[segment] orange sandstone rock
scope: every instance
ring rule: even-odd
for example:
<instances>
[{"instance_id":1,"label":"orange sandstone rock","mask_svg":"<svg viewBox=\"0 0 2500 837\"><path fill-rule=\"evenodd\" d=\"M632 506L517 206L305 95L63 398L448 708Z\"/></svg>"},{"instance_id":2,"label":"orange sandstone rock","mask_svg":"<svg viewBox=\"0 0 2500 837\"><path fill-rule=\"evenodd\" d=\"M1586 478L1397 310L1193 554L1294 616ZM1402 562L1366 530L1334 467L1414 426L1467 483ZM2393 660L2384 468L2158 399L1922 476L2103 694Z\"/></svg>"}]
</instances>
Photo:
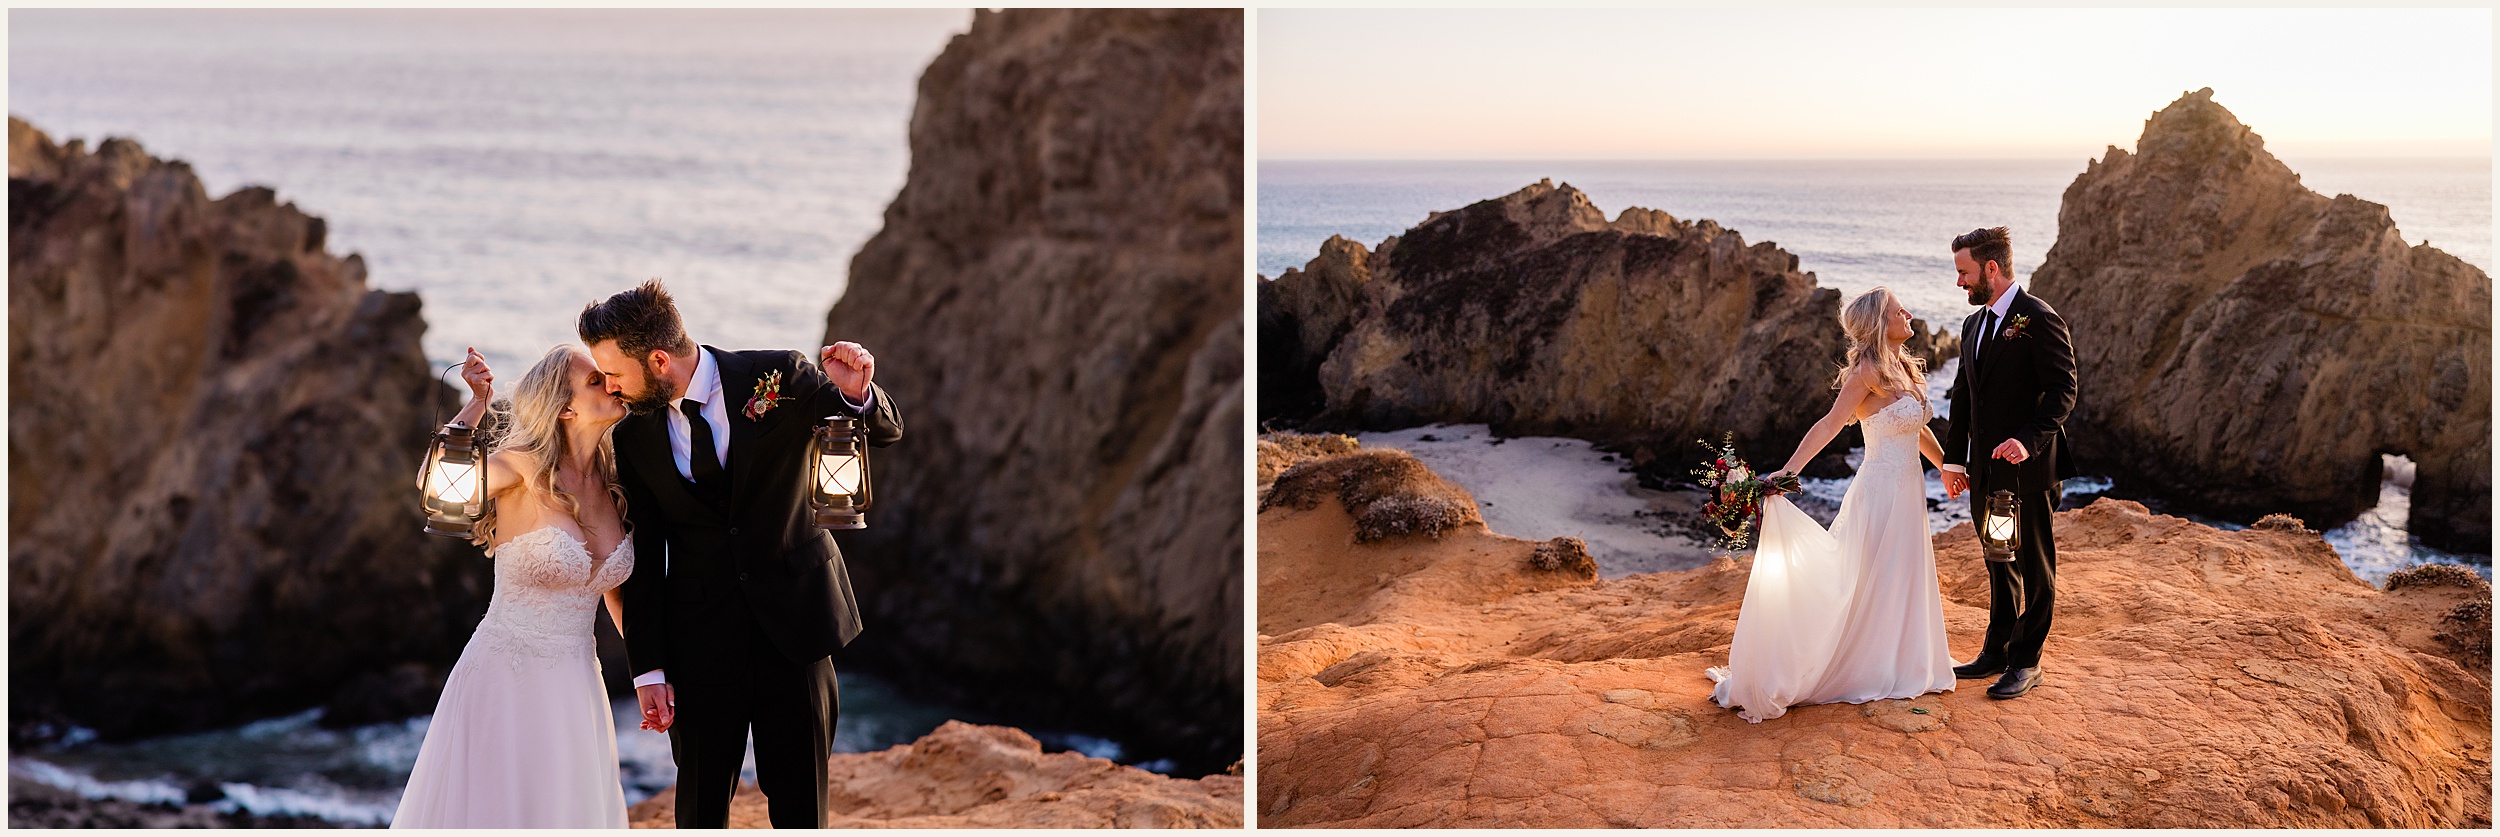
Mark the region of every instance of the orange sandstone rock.
<instances>
[{"instance_id":1,"label":"orange sandstone rock","mask_svg":"<svg viewBox=\"0 0 2500 837\"><path fill-rule=\"evenodd\" d=\"M1217 774L1194 780L1177 779L1071 752L1044 754L1035 739L1017 729L951 721L916 742L875 753L835 755L831 761L832 827L908 827L953 828L1047 827L1238 828L1244 824L1242 778ZM769 828L767 800L752 784L742 785L731 803L730 828ZM633 807L629 816L635 828L674 828L674 787Z\"/></svg>"},{"instance_id":2,"label":"orange sandstone rock","mask_svg":"<svg viewBox=\"0 0 2500 837\"><path fill-rule=\"evenodd\" d=\"M1439 538L1356 544L1351 517L1333 502L1261 512L1257 816L1261 826L2068 827L2348 826L2489 827L2492 682L2488 660L2443 639L2443 616L2489 599L2488 586L2419 584L2384 592L2354 577L2314 533L2277 527L2226 533L2109 498L2057 517L2062 597L2039 688L2022 700L1990 701L1976 679L1954 692L1862 705L1807 706L1757 726L1711 704L1703 667L1724 663L1751 559L1601 582L1536 570L1527 560L1538 544L1467 526ZM1936 538L1948 629L1958 658L1973 656L1986 619L1987 587L1976 540L1966 524Z\"/></svg>"}]
</instances>

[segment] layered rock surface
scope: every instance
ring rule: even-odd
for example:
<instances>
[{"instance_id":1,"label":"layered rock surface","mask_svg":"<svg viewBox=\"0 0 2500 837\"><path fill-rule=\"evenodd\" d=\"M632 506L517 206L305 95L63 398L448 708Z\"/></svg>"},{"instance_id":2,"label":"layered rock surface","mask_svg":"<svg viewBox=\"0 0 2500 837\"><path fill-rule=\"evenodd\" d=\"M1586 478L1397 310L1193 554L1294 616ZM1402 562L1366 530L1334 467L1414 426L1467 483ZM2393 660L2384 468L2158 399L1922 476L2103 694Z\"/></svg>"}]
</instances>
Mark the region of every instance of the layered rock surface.
<instances>
[{"instance_id":1,"label":"layered rock surface","mask_svg":"<svg viewBox=\"0 0 2500 837\"><path fill-rule=\"evenodd\" d=\"M116 737L201 728L294 711L342 696L338 717L422 713L487 602L489 565L471 545L421 534L415 473L433 421L447 415L454 393L434 379L418 344L424 327L416 295L368 289L362 259L326 252L324 223L256 186L211 200L186 164L154 159L128 139L59 145L26 122L9 120L9 498L10 701L12 720L70 721Z\"/></svg>"},{"instance_id":2,"label":"layered rock surface","mask_svg":"<svg viewBox=\"0 0 2500 837\"><path fill-rule=\"evenodd\" d=\"M878 233L852 262L848 291L828 316L826 340L859 340L879 356L878 380L904 405L908 438L873 455L876 502L869 529L839 536L867 613L865 634L846 651L913 689L1036 723L1081 727L1183 762L1184 773L1218 771L1241 756L1242 459L1242 14L1237 10L984 10L924 73L911 126L912 169Z\"/></svg>"},{"instance_id":3,"label":"layered rock surface","mask_svg":"<svg viewBox=\"0 0 2500 837\"><path fill-rule=\"evenodd\" d=\"M2491 285L2487 273L2427 244L2407 244L2384 206L2351 196L2313 193L2206 89L2189 94L2150 117L2133 153L2113 147L2074 181L2063 194L2058 237L2031 286L2062 313L2072 328L2082 386L2069 428L2080 465L2182 509L2243 521L2283 511L2330 529L2378 503L2382 453L2406 454L2417 464L2408 528L2426 543L2452 550L2490 552Z\"/></svg>"},{"instance_id":4,"label":"layered rock surface","mask_svg":"<svg viewBox=\"0 0 2500 837\"><path fill-rule=\"evenodd\" d=\"M1700 455L1691 442L1733 431L1754 457L1785 457L1830 402L1832 377L1845 351L1838 291L1819 287L1794 256L1767 242L1754 244L1708 220L1683 221L1656 210L1628 207L1611 222L1579 189L1543 181L1509 195L1440 213L1374 249L1334 236L1306 266L1258 286L1262 420L1319 429L1395 429L1429 423L1487 423L1504 435L1570 436L1626 449L1640 466L1661 455L1677 462ZM1917 350L1930 353L1937 338L1921 324Z\"/></svg>"},{"instance_id":5,"label":"layered rock surface","mask_svg":"<svg viewBox=\"0 0 2500 837\"><path fill-rule=\"evenodd\" d=\"M1071 752L1044 754L1036 740L1016 729L951 721L916 742L875 753L835 755L830 764L832 828L1000 828L1240 828L1244 825L1243 780L1237 775L1216 774L1197 779L1177 779ZM730 828L770 828L768 803L752 784L744 784L732 799L729 817ZM629 817L635 828L673 828L675 787L634 806Z\"/></svg>"},{"instance_id":6,"label":"layered rock surface","mask_svg":"<svg viewBox=\"0 0 2500 837\"><path fill-rule=\"evenodd\" d=\"M2355 578L2317 534L2281 517L2228 533L2108 499L2057 516L2061 598L2040 687L2019 701L1988 700L1975 680L1950 693L1856 705L1806 706L1757 725L1711 703L1703 668L1725 662L1751 559L1609 581L1538 568L1539 544L1466 526L1439 536L1358 545L1342 506L1272 507L1259 516L1258 816L1261 826L1650 827L2490 827L2489 586L2467 573L2421 572L2383 592ZM1985 625L1989 586L1968 525L1936 536L1947 629L1958 659L1969 658Z\"/></svg>"}]
</instances>

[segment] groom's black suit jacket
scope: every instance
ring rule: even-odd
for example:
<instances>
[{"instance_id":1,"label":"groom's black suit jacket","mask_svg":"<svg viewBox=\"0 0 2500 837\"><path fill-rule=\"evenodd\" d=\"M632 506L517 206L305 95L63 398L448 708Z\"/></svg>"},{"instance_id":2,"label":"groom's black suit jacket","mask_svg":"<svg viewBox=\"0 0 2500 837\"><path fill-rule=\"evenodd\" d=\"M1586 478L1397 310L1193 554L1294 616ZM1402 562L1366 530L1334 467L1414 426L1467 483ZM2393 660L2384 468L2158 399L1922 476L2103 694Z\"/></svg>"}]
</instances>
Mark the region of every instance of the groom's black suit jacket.
<instances>
[{"instance_id":1,"label":"groom's black suit jacket","mask_svg":"<svg viewBox=\"0 0 2500 837\"><path fill-rule=\"evenodd\" d=\"M807 500L811 463L804 461L812 430L825 415L857 415L816 365L795 351L726 352L706 346L718 367L728 420L727 493L718 503L706 502L697 487L678 472L669 447L667 417L657 413L629 416L614 431L619 481L626 495L637 562L620 591L625 607L625 637L630 667L636 675L664 667L675 684L699 672L718 650L747 637L749 613L777 651L797 664L824 658L861 631L860 613L840 551L826 532L814 526ZM872 384L873 402L866 421L869 445L881 447L901 439L902 423L891 396ZM760 380L778 370L782 400L758 421L743 414Z\"/></svg>"},{"instance_id":2,"label":"groom's black suit jacket","mask_svg":"<svg viewBox=\"0 0 2500 837\"><path fill-rule=\"evenodd\" d=\"M2018 286L2007 292L2016 295L1997 331L1980 342L1987 309L1972 313L1963 323L1960 365L1948 396L1951 402L1948 433L1942 444L1947 463L1967 467L1974 485L2036 493L2053 489L2056 482L2076 475L2062 428L2077 397L2076 365L2067 325L2053 309ZM1991 458L1991 453L2007 438L2020 439L2029 456L2020 466ZM2017 315L2028 319L2019 335L2007 338L2001 334ZM1989 478L1989 471L2015 473L2016 484L2008 487Z\"/></svg>"}]
</instances>

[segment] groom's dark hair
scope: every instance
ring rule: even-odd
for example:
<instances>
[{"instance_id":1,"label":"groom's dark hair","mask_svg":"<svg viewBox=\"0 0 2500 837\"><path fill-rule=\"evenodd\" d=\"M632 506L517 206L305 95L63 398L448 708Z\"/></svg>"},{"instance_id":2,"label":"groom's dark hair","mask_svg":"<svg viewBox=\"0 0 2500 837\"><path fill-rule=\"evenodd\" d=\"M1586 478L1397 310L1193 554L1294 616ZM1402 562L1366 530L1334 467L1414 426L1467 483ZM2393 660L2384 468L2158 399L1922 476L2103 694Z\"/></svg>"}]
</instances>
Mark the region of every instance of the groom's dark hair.
<instances>
[{"instance_id":1,"label":"groom's dark hair","mask_svg":"<svg viewBox=\"0 0 2500 837\"><path fill-rule=\"evenodd\" d=\"M613 295L605 300L587 305L578 319L577 330L583 344L594 346L604 340L615 340L621 352L638 360L647 359L650 352L656 349L680 356L691 355L696 348L684 329L678 311L658 278L653 278L636 287Z\"/></svg>"},{"instance_id":2,"label":"groom's dark hair","mask_svg":"<svg viewBox=\"0 0 2500 837\"><path fill-rule=\"evenodd\" d=\"M2002 275L2010 279L2014 275L2010 262L2011 250L2009 229L2003 226L1980 229L1958 236L1952 242L1952 252L1970 250L1972 260L1983 265L1991 260L1997 262Z\"/></svg>"}]
</instances>

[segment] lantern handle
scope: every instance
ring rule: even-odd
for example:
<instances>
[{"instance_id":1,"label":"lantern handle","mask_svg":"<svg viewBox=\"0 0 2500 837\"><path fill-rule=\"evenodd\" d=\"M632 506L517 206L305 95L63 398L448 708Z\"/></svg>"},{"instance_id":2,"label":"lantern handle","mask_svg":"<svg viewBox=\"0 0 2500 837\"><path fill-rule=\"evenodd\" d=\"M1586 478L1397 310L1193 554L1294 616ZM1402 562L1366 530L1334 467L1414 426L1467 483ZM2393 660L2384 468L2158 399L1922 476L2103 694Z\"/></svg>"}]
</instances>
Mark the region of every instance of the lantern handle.
<instances>
[{"instance_id":1,"label":"lantern handle","mask_svg":"<svg viewBox=\"0 0 2500 837\"><path fill-rule=\"evenodd\" d=\"M2013 481L1999 483L1997 479L2005 468L2017 467L2013 464L1991 455L1987 460L1988 464L1986 472L1991 486L1991 491L2001 489L2012 491L2018 489L2019 471L2015 471Z\"/></svg>"},{"instance_id":2,"label":"lantern handle","mask_svg":"<svg viewBox=\"0 0 2500 837\"><path fill-rule=\"evenodd\" d=\"M442 372L435 372L435 382L440 382L448 388L452 383L452 371L465 364L465 360L442 368ZM435 409L435 427L442 427L442 408L439 404Z\"/></svg>"},{"instance_id":3,"label":"lantern handle","mask_svg":"<svg viewBox=\"0 0 2500 837\"><path fill-rule=\"evenodd\" d=\"M448 435L445 429L449 424L440 416L442 409L438 406L436 411L435 430L431 432L428 453L421 458L418 486L421 494L426 483L433 456L432 451L433 443L448 439ZM449 364L438 375L438 382L447 387L451 387L447 376L453 371L465 365L465 361ZM488 453L488 445L482 433L472 441L482 462ZM475 502L484 502L482 498ZM480 425L486 424L482 419Z\"/></svg>"},{"instance_id":4,"label":"lantern handle","mask_svg":"<svg viewBox=\"0 0 2500 837\"><path fill-rule=\"evenodd\" d=\"M428 448L425 455L421 456L420 469L417 479L417 485L421 495L427 483L434 456L433 451L435 444L447 437L443 430L444 423L440 416L439 406L436 412L437 419L431 423L437 428L430 432ZM453 370L463 365L465 362L448 365L438 376L438 381L446 387L450 386L447 376ZM420 497L420 507L424 509L424 500Z\"/></svg>"},{"instance_id":5,"label":"lantern handle","mask_svg":"<svg viewBox=\"0 0 2500 837\"><path fill-rule=\"evenodd\" d=\"M873 504L874 481L870 472L872 458L866 455L867 445L867 423L863 420L857 423L855 434L858 438L861 452L859 459L861 468L861 499L857 506L864 514Z\"/></svg>"}]
</instances>

